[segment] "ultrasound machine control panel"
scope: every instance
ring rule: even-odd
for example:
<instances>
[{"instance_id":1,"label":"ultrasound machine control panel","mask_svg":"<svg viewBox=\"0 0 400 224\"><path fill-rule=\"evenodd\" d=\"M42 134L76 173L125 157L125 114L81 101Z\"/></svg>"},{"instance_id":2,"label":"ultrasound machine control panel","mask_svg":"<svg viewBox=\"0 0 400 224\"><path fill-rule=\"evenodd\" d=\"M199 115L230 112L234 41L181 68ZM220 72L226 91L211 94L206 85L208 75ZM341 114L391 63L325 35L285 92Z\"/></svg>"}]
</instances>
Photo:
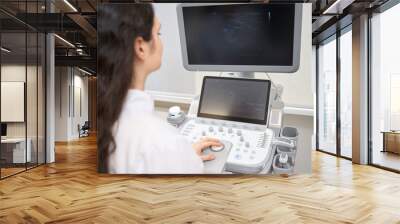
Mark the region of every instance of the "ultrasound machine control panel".
<instances>
[{"instance_id":1,"label":"ultrasound machine control panel","mask_svg":"<svg viewBox=\"0 0 400 224\"><path fill-rule=\"evenodd\" d=\"M223 147L212 147L204 151L205 155L211 153L217 157L213 160L205 162L205 173L246 173L251 174L269 172L274 154L272 145L275 132L267 127L271 98L270 94L271 86L270 80L218 77L205 77L204 79L196 116L190 117L180 127L180 133L194 143L204 137L218 138L221 142Z\"/></svg>"}]
</instances>

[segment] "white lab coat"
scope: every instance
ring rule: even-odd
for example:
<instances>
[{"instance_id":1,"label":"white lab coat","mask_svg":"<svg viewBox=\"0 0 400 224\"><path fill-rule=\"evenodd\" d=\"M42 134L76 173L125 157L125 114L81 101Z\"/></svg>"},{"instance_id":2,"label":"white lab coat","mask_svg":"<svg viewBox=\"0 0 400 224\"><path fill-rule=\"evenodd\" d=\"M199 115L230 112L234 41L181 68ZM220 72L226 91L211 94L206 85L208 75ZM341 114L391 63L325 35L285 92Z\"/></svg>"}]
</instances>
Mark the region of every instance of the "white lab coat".
<instances>
[{"instance_id":1,"label":"white lab coat","mask_svg":"<svg viewBox=\"0 0 400 224\"><path fill-rule=\"evenodd\" d=\"M137 90L129 90L118 121L114 125L113 130L116 146L115 151L110 154L109 161L109 169L110 173L126 174L196 174L203 173L203 163L200 157L195 153L190 142L178 133L178 130L171 126L165 121L155 115L154 108L154 102L148 94L143 91Z\"/></svg>"}]
</instances>

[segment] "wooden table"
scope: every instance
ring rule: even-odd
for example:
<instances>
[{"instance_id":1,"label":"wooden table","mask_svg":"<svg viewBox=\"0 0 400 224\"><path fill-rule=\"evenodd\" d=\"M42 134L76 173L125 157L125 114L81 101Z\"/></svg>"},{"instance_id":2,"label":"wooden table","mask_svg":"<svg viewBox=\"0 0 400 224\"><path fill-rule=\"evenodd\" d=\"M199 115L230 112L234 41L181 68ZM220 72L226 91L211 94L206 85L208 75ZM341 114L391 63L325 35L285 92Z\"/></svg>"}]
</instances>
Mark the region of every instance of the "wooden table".
<instances>
[{"instance_id":1,"label":"wooden table","mask_svg":"<svg viewBox=\"0 0 400 224\"><path fill-rule=\"evenodd\" d=\"M400 131L385 131L380 133L383 133L383 151L381 152L390 152L398 154L400 154Z\"/></svg>"}]
</instances>

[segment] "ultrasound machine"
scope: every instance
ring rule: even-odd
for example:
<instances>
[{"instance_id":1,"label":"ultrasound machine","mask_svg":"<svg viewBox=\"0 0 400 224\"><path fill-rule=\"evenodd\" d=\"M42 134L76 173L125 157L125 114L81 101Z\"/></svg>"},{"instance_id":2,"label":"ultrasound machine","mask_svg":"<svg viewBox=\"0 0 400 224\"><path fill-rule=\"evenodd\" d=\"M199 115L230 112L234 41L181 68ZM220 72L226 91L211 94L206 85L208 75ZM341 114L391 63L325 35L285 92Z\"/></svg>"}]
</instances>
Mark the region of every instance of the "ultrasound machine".
<instances>
[{"instance_id":1,"label":"ultrasound machine","mask_svg":"<svg viewBox=\"0 0 400 224\"><path fill-rule=\"evenodd\" d=\"M204 137L211 137L219 139L222 143L222 147L212 147L204 151L205 154L211 153L215 155L215 159L204 163L206 173L214 173L218 174L229 173L263 174L274 173L280 174L284 173L291 174L295 163L296 151L297 129L293 127L283 127L283 112L284 104L281 99L283 90L282 86L274 84L269 78L268 73L292 73L298 70L300 54L302 4L206 4L184 3L177 6L180 40L182 48L183 66L190 71L219 72L221 76L204 76L200 96L193 98L187 117L176 107L171 108L168 121L178 127L182 135L194 143Z\"/></svg>"}]
</instances>

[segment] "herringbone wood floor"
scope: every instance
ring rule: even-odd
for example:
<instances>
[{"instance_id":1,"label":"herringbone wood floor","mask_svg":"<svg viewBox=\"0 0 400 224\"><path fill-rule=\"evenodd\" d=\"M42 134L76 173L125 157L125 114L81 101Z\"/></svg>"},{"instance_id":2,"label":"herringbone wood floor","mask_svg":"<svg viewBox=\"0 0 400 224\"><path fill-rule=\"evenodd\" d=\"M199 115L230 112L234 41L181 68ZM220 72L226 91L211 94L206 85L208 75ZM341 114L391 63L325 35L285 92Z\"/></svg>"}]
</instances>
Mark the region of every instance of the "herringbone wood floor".
<instances>
[{"instance_id":1,"label":"herringbone wood floor","mask_svg":"<svg viewBox=\"0 0 400 224\"><path fill-rule=\"evenodd\" d=\"M7 179L0 181L0 223L178 223L375 223L400 223L400 175L366 166L353 165L348 161L317 152L313 153L313 173L309 175L299 175L288 178L253 176L185 176L118 176L100 175L96 173L96 146L95 137L65 144L57 144L56 151L57 163L40 167Z\"/></svg>"}]
</instances>

